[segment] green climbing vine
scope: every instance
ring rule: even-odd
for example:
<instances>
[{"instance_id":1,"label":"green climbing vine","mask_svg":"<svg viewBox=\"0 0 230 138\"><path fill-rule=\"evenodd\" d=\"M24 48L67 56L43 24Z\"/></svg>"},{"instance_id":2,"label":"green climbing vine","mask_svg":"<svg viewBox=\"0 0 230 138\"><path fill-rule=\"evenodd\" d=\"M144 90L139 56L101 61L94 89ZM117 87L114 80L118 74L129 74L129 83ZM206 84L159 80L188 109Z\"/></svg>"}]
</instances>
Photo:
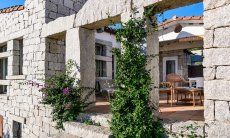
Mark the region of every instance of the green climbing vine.
<instances>
[{"instance_id":1,"label":"green climbing vine","mask_svg":"<svg viewBox=\"0 0 230 138\"><path fill-rule=\"evenodd\" d=\"M150 105L149 97L151 89L151 85L152 81L150 75L149 70L146 70L146 65L148 60L148 56L144 52L147 34L151 32L157 30L157 22L150 16L154 14L154 6L146 9L144 18L132 18L127 22L122 24L121 29L117 30L116 35L117 40L122 44L122 51L116 49L112 50L116 57L117 65L115 83L117 87L114 98L111 103L112 119L110 125L111 130L114 136L118 138L142 138L163 137L164 133L164 130L160 122L153 118L156 118L154 114L153 109Z\"/></svg>"}]
</instances>

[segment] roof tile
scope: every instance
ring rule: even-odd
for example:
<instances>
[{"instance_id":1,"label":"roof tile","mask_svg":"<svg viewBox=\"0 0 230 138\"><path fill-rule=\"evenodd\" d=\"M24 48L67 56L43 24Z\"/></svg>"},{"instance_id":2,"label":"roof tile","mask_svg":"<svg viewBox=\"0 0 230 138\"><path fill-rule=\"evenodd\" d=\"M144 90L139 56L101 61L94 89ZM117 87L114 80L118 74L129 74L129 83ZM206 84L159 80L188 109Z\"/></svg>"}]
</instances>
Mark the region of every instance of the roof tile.
<instances>
[{"instance_id":1,"label":"roof tile","mask_svg":"<svg viewBox=\"0 0 230 138\"><path fill-rule=\"evenodd\" d=\"M15 5L17 6L7 7L9 8L0 9L0 14L9 13L16 11L19 11L24 10L24 6L22 5Z\"/></svg>"},{"instance_id":2,"label":"roof tile","mask_svg":"<svg viewBox=\"0 0 230 138\"><path fill-rule=\"evenodd\" d=\"M187 16L183 17L177 17L174 19L170 19L160 24L159 26L163 26L175 21L188 20L202 20L203 18L203 16Z\"/></svg>"}]
</instances>

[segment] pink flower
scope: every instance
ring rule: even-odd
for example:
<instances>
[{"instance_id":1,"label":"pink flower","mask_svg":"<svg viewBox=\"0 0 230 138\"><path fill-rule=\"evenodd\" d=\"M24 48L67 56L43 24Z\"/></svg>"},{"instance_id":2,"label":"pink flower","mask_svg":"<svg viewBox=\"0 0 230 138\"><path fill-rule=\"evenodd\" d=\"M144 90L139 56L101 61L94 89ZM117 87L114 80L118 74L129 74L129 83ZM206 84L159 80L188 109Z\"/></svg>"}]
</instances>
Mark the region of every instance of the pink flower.
<instances>
[{"instance_id":1,"label":"pink flower","mask_svg":"<svg viewBox=\"0 0 230 138\"><path fill-rule=\"evenodd\" d=\"M64 88L62 91L64 95L68 95L70 93L70 89L67 87L68 88Z\"/></svg>"}]
</instances>

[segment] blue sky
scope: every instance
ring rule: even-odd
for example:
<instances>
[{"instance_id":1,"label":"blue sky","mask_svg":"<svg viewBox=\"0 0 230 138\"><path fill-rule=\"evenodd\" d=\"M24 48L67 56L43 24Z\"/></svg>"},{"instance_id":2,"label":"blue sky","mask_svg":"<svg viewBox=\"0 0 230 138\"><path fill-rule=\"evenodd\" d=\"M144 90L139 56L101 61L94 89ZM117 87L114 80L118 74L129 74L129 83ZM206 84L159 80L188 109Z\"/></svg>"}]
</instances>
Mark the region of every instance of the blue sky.
<instances>
[{"instance_id":1,"label":"blue sky","mask_svg":"<svg viewBox=\"0 0 230 138\"><path fill-rule=\"evenodd\" d=\"M161 22L166 19L169 19L173 17L174 15L179 16L194 16L203 15L203 3L201 3L203 2L199 3L183 7L167 11L163 13L163 16L162 14L159 18L158 16L158 21Z\"/></svg>"},{"instance_id":2,"label":"blue sky","mask_svg":"<svg viewBox=\"0 0 230 138\"><path fill-rule=\"evenodd\" d=\"M24 0L0 0L0 9L13 6L16 5L23 5L24 4Z\"/></svg>"},{"instance_id":3,"label":"blue sky","mask_svg":"<svg viewBox=\"0 0 230 138\"><path fill-rule=\"evenodd\" d=\"M159 16L158 19L159 22L162 22L163 20L172 18L174 15L181 16L195 16L202 15L203 13L203 4L202 2L200 3L194 4L192 5L179 8L167 11L162 14L164 15ZM24 4L24 0L0 0L0 9L8 7L15 5L22 5Z\"/></svg>"}]
</instances>

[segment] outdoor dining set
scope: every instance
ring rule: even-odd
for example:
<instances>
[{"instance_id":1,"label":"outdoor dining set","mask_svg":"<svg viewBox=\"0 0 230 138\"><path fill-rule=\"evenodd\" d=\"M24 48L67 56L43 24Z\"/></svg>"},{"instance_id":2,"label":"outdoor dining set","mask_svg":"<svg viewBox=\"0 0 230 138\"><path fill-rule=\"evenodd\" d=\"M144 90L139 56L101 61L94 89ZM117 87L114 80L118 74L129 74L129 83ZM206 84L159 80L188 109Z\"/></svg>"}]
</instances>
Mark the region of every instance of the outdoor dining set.
<instances>
[{"instance_id":1,"label":"outdoor dining set","mask_svg":"<svg viewBox=\"0 0 230 138\"><path fill-rule=\"evenodd\" d=\"M172 107L174 105L172 104L177 104L180 102L192 102L193 106L197 105L196 104L196 101L199 101L202 105L203 101L203 98L202 100L203 94L203 88L199 88L188 86L183 86L177 85L182 83L187 84L191 83L188 81L187 81L179 75L175 74L168 74L166 80L166 82L161 82L159 88L159 92L160 96L162 94L167 96L167 104L169 104L169 100ZM107 93L108 101L112 100L111 99L111 96L114 95L115 91L115 88L113 80L106 80L106 81L98 83L98 84L100 87L100 92L105 92Z\"/></svg>"},{"instance_id":2,"label":"outdoor dining set","mask_svg":"<svg viewBox=\"0 0 230 138\"><path fill-rule=\"evenodd\" d=\"M193 106L197 105L196 104L196 101L199 101L202 105L203 99L202 100L203 94L203 88L199 88L188 86L181 86L177 85L183 83L188 84L191 82L187 81L179 75L175 74L168 74L166 80L168 81L164 82L161 82L160 84L159 93L162 94L166 94L167 96L167 103L168 105L170 99L170 103L172 107L174 103L183 102L192 102Z\"/></svg>"}]
</instances>

